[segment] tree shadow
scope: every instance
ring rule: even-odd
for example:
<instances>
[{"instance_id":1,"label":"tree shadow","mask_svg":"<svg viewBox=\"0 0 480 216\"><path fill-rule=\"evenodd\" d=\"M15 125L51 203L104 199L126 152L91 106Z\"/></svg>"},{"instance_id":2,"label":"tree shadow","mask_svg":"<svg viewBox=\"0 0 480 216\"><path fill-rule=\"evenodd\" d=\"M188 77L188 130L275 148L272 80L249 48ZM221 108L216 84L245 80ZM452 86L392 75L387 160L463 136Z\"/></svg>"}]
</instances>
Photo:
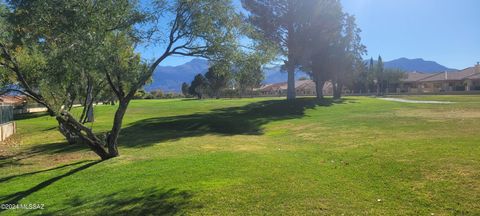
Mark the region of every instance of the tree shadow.
<instances>
[{"instance_id":1,"label":"tree shadow","mask_svg":"<svg viewBox=\"0 0 480 216\"><path fill-rule=\"evenodd\" d=\"M99 197L97 195L93 200L90 196L88 199L78 197L75 197L67 201L67 206L74 207L73 209L69 208L47 213L49 215L64 214L72 211L88 209L92 210L92 213L96 215L173 215L181 213L184 209L195 209L202 208L200 204L195 204L191 201L192 193L187 191L181 191L177 189L168 189L146 188L140 193L124 190L110 194L106 194Z\"/></svg>"},{"instance_id":2,"label":"tree shadow","mask_svg":"<svg viewBox=\"0 0 480 216\"><path fill-rule=\"evenodd\" d=\"M82 145L72 145L65 142L59 142L55 143L50 143L37 145L33 146L27 150L14 154L4 156L0 156L0 168L10 166L16 166L27 165L22 162L23 160L34 157L40 155L52 155L56 154L65 153L76 152L82 150L87 150L88 148Z\"/></svg>"},{"instance_id":3,"label":"tree shadow","mask_svg":"<svg viewBox=\"0 0 480 216\"><path fill-rule=\"evenodd\" d=\"M22 120L26 119L35 118L46 116L49 116L48 112L38 112L36 113L29 113L15 114L14 116L14 120Z\"/></svg>"},{"instance_id":4,"label":"tree shadow","mask_svg":"<svg viewBox=\"0 0 480 216\"><path fill-rule=\"evenodd\" d=\"M101 162L103 161L94 161L73 169L61 175L52 178L42 182L28 189L0 197L1 203L16 204L21 200L34 193L64 178L86 169L92 166ZM0 213L6 210L8 209L0 209Z\"/></svg>"},{"instance_id":5,"label":"tree shadow","mask_svg":"<svg viewBox=\"0 0 480 216\"><path fill-rule=\"evenodd\" d=\"M211 134L228 136L235 135L259 135L263 134L263 126L269 122L273 121L300 118L304 116L307 109L314 109L319 106L330 106L335 104L354 103L355 99L348 99L334 100L329 98L319 101L314 98L299 98L293 101L279 100L270 100L252 103L248 104L244 106L215 109L206 113L199 113L187 115L164 117L145 119L135 122L128 127L122 129L119 142L121 146L132 147L142 147L165 141ZM52 155L66 153L76 152L89 149L84 145L79 144L72 145L65 142L58 142L56 143L48 143L33 146L26 151L11 155L5 156L0 156L0 168L8 166L17 166L26 165L21 161L39 155ZM42 116L46 114L32 113L25 116L38 115Z\"/></svg>"},{"instance_id":6,"label":"tree shadow","mask_svg":"<svg viewBox=\"0 0 480 216\"><path fill-rule=\"evenodd\" d=\"M337 100L327 99L320 101L314 98L300 98L294 101L278 100L271 100L252 103L244 106L215 109L210 112L187 115L153 118L141 120L134 123L130 126L122 129L120 140L121 145L129 147L142 147L165 141L178 139L188 137L203 136L201 135L212 134L228 136L235 135L259 135L263 134L263 125L273 121L292 119L304 117L306 109L314 109L318 106L330 106L334 104L350 102L351 99Z\"/></svg>"},{"instance_id":7,"label":"tree shadow","mask_svg":"<svg viewBox=\"0 0 480 216\"><path fill-rule=\"evenodd\" d=\"M40 173L47 172L60 169L67 167L78 165L89 161L90 160L87 160L83 161L79 161L74 163L68 164L63 165L52 168L42 170L26 173L18 174L0 178L0 183L8 181L15 178L23 177L32 175Z\"/></svg>"}]
</instances>

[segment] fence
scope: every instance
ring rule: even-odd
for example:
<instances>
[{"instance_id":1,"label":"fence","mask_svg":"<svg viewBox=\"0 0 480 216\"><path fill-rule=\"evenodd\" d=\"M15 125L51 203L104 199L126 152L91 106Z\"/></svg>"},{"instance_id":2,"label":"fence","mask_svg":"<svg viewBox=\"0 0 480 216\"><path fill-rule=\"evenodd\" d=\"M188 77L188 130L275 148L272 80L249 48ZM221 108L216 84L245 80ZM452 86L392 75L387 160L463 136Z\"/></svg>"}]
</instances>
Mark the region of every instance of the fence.
<instances>
[{"instance_id":1,"label":"fence","mask_svg":"<svg viewBox=\"0 0 480 216\"><path fill-rule=\"evenodd\" d=\"M4 105L0 105L0 124L4 124L10 122L14 120L13 114L14 114L13 110L13 106Z\"/></svg>"},{"instance_id":2,"label":"fence","mask_svg":"<svg viewBox=\"0 0 480 216\"><path fill-rule=\"evenodd\" d=\"M13 116L14 112L14 107L9 105L0 105L0 141L3 141L12 135L16 132L16 124L15 124Z\"/></svg>"}]
</instances>

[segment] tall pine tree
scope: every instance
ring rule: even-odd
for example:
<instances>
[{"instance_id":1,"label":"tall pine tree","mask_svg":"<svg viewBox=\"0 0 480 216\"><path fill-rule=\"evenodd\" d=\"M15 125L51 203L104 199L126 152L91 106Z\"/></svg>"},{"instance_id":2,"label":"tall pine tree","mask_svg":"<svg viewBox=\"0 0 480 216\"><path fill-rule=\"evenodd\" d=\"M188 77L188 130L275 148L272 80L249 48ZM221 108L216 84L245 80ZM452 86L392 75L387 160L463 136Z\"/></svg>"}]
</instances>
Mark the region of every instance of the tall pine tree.
<instances>
[{"instance_id":1,"label":"tall pine tree","mask_svg":"<svg viewBox=\"0 0 480 216\"><path fill-rule=\"evenodd\" d=\"M302 0L242 0L242 4L245 9L249 11L249 15L248 20L263 36L278 45L281 55L285 57L284 65L288 75L287 100L295 99L295 70L298 65L298 59L296 55L298 46L297 45L298 40L295 39L299 36L300 25L302 25L300 17L301 13L299 11L303 4L308 1Z\"/></svg>"}]
</instances>

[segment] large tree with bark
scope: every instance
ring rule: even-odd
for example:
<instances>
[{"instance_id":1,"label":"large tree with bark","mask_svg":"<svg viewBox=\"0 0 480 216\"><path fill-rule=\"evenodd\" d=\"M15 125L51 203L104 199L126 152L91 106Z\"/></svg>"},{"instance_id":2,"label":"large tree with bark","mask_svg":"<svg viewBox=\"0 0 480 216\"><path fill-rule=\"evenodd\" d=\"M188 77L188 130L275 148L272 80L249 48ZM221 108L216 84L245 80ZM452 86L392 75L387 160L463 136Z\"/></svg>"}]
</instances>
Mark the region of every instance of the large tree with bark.
<instances>
[{"instance_id":1,"label":"large tree with bark","mask_svg":"<svg viewBox=\"0 0 480 216\"><path fill-rule=\"evenodd\" d=\"M235 49L240 20L230 0L220 0L214 4L206 0L153 1L147 9L138 7L135 1L124 0L114 1L103 1L83 0L61 1L56 0L34 1L10 0L8 4L9 30L12 34L4 35L0 39L0 63L5 73L3 77L10 77L21 89L12 89L30 97L47 108L50 115L56 118L62 133L69 139L73 137L90 147L102 160L118 156L118 141L123 119L129 103L137 92L151 77L156 67L167 58L174 55L207 57L211 59L222 58L223 54ZM85 95L96 95L103 87L114 93L118 102L111 130L104 134L100 135L84 125L81 119L72 115L67 105L73 103L75 93L81 92ZM159 56L148 63L144 63L133 47L139 42L153 43L162 49ZM135 28L146 21L150 21L137 32ZM80 79L88 84L79 82Z\"/></svg>"},{"instance_id":2,"label":"large tree with bark","mask_svg":"<svg viewBox=\"0 0 480 216\"><path fill-rule=\"evenodd\" d=\"M279 49L279 53L284 59L284 67L288 73L287 88L287 100L295 99L295 71L299 64L298 60L299 56L297 54L302 53L297 49L299 48L298 44L299 31L303 20L299 18L301 13L300 9L306 1L302 0L242 0L242 4L245 9L249 11L249 21L255 28L259 32L266 38L274 42Z\"/></svg>"},{"instance_id":3,"label":"large tree with bark","mask_svg":"<svg viewBox=\"0 0 480 216\"><path fill-rule=\"evenodd\" d=\"M296 56L302 56L299 59L303 69L309 72L316 85L317 99L323 99L323 86L326 81L331 81L334 93L334 98L340 98L343 87L347 84L353 83L355 77L362 68L360 64L363 64L362 56L366 51L365 46L361 45L360 30L356 25L354 17L348 14L343 12L341 4L339 0L306 0L302 6L300 18L302 24L299 29L300 35L297 39L297 50L302 51Z\"/></svg>"},{"instance_id":4,"label":"large tree with bark","mask_svg":"<svg viewBox=\"0 0 480 216\"><path fill-rule=\"evenodd\" d=\"M319 100L323 100L323 89L324 83L332 79L336 64L332 64L335 56L336 46L340 41L343 24L344 13L343 13L340 1L336 0L306 0L301 9L301 18L303 24L300 29L301 34L297 39L297 45L303 48L298 49L301 53L297 56L301 56L300 61L303 70L309 73L316 85L316 95Z\"/></svg>"}]
</instances>

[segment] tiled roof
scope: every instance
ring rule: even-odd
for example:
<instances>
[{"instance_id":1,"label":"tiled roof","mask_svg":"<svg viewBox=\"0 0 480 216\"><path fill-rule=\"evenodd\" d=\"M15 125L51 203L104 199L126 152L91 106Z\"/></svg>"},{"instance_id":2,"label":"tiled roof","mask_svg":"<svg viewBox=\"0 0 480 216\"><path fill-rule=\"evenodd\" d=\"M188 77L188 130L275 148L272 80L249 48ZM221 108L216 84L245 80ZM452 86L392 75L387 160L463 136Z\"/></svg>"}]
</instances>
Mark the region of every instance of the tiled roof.
<instances>
[{"instance_id":1,"label":"tiled roof","mask_svg":"<svg viewBox=\"0 0 480 216\"><path fill-rule=\"evenodd\" d=\"M455 72L445 72L439 73L421 80L422 81L426 82L433 81L442 81L447 80L456 81L465 79L470 76L475 75L475 71L474 67L470 67L461 71Z\"/></svg>"},{"instance_id":2,"label":"tiled roof","mask_svg":"<svg viewBox=\"0 0 480 216\"><path fill-rule=\"evenodd\" d=\"M432 74L427 74L416 72L411 72L407 73L407 78L402 81L406 82L426 82L443 81L447 80L452 81L457 81L467 79L480 79L480 72L475 70L475 67L471 67L460 71L450 72L443 72Z\"/></svg>"},{"instance_id":3,"label":"tiled roof","mask_svg":"<svg viewBox=\"0 0 480 216\"><path fill-rule=\"evenodd\" d=\"M409 72L408 74L407 72L407 77L402 81L407 82L414 82L419 81L428 77L436 75L434 74L428 74L416 72Z\"/></svg>"},{"instance_id":4,"label":"tiled roof","mask_svg":"<svg viewBox=\"0 0 480 216\"><path fill-rule=\"evenodd\" d=\"M26 103L26 97L24 96L18 96L6 95L2 95L4 96L0 96L0 103L15 105L22 105L25 101Z\"/></svg>"},{"instance_id":5,"label":"tiled roof","mask_svg":"<svg viewBox=\"0 0 480 216\"><path fill-rule=\"evenodd\" d=\"M477 73L473 75L467 77L466 79L480 79L480 73Z\"/></svg>"}]
</instances>

